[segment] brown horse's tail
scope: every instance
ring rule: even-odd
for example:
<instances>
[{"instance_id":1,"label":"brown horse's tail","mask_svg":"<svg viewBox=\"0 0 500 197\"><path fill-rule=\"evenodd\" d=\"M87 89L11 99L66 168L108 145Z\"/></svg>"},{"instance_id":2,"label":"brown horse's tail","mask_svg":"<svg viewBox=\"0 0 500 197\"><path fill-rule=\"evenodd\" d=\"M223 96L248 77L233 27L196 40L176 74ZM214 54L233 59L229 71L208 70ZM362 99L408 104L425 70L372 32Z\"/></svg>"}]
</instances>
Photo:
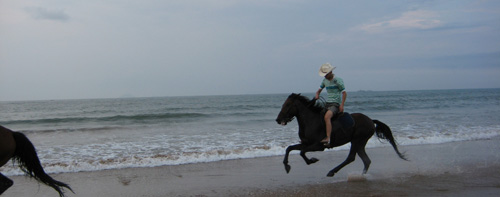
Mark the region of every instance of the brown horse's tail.
<instances>
[{"instance_id":1,"label":"brown horse's tail","mask_svg":"<svg viewBox=\"0 0 500 197\"><path fill-rule=\"evenodd\" d=\"M74 193L70 186L62 182L53 179L53 178L46 174L42 167L38 157L34 146L24 134L17 132L12 133L16 143L16 147L14 155L13 160L18 163L19 167L30 177L35 179L40 182L44 183L44 184L53 188L59 193L60 197L64 197L64 193L63 191L64 187L68 189Z\"/></svg>"},{"instance_id":2,"label":"brown horse's tail","mask_svg":"<svg viewBox=\"0 0 500 197\"><path fill-rule=\"evenodd\" d=\"M389 127L385 124L377 120L373 120L373 121L376 125L375 129L377 137L381 139L385 139L389 141L400 158L404 160L408 160L404 154L399 152L396 142Z\"/></svg>"}]
</instances>

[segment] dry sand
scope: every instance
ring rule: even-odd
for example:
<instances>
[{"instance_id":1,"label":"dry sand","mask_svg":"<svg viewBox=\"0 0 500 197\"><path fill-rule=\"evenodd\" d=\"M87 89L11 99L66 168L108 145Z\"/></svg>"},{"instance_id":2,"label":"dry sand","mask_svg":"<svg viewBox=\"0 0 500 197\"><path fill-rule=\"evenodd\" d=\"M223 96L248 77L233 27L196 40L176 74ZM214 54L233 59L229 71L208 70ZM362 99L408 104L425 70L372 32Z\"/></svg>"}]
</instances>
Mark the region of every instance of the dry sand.
<instances>
[{"instance_id":1,"label":"dry sand","mask_svg":"<svg viewBox=\"0 0 500 197\"><path fill-rule=\"evenodd\" d=\"M347 151L336 151L309 153L308 156L320 159L317 164L306 165L299 155L293 154L290 158L291 172L286 174L282 162L282 156L251 159L244 159L205 163L145 168L134 168L88 172L53 174L54 178L71 185L76 194L66 192L67 196L78 196L89 197L104 196L109 197L122 196L500 196L500 138L496 138L489 140L459 142L433 145L411 146L401 146L400 150L406 153L411 162L399 159L391 147L367 149L372 162L365 181L354 182L348 181L348 177L361 174L363 166L362 161L358 158L332 178L326 176L328 171L343 161L347 155ZM16 183L1 196L58 196L54 190L22 176L11 177Z\"/></svg>"}]
</instances>

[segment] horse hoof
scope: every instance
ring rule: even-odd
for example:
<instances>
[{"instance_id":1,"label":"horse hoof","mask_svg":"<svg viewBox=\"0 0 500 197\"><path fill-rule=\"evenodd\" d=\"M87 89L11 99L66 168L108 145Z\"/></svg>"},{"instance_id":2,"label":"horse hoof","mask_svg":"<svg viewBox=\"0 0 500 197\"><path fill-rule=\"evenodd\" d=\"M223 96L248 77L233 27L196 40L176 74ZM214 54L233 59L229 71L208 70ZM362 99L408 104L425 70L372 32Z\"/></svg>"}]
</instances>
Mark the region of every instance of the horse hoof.
<instances>
[{"instance_id":1,"label":"horse hoof","mask_svg":"<svg viewBox=\"0 0 500 197\"><path fill-rule=\"evenodd\" d=\"M319 161L319 159L313 158L312 158L308 160L307 165L309 165L315 163Z\"/></svg>"},{"instance_id":2,"label":"horse hoof","mask_svg":"<svg viewBox=\"0 0 500 197\"><path fill-rule=\"evenodd\" d=\"M335 174L335 172L331 171L327 174L327 177L333 177Z\"/></svg>"},{"instance_id":3,"label":"horse hoof","mask_svg":"<svg viewBox=\"0 0 500 197\"><path fill-rule=\"evenodd\" d=\"M289 165L285 165L285 169L288 175L289 171L290 173L291 166Z\"/></svg>"}]
</instances>

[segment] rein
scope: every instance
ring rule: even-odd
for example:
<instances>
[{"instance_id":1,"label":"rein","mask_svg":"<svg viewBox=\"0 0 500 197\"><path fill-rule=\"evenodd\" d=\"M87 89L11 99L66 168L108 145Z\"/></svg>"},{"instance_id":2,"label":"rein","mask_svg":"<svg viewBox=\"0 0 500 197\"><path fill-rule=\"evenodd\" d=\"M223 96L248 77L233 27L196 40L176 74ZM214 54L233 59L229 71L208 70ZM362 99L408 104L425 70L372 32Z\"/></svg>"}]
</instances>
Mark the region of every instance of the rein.
<instances>
[{"instance_id":1,"label":"rein","mask_svg":"<svg viewBox=\"0 0 500 197\"><path fill-rule=\"evenodd\" d=\"M318 100L317 98L314 103L317 102L319 102L320 105L324 107L326 106L326 99L324 97L320 96Z\"/></svg>"}]
</instances>

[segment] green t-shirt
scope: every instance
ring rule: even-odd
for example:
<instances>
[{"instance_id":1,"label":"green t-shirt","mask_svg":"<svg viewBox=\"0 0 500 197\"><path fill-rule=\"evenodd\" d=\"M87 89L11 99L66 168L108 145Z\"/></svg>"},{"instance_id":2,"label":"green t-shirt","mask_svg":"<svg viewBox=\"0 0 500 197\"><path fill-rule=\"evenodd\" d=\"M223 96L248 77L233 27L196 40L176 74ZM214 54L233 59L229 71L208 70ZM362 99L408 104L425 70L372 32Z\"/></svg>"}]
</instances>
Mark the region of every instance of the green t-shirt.
<instances>
[{"instance_id":1,"label":"green t-shirt","mask_svg":"<svg viewBox=\"0 0 500 197\"><path fill-rule=\"evenodd\" d=\"M322 89L326 87L328 97L327 99L327 103L336 103L340 104L342 95L341 94L345 89L344 83L342 79L339 77L334 77L331 81L325 78L322 82L320 86L321 90Z\"/></svg>"}]
</instances>

